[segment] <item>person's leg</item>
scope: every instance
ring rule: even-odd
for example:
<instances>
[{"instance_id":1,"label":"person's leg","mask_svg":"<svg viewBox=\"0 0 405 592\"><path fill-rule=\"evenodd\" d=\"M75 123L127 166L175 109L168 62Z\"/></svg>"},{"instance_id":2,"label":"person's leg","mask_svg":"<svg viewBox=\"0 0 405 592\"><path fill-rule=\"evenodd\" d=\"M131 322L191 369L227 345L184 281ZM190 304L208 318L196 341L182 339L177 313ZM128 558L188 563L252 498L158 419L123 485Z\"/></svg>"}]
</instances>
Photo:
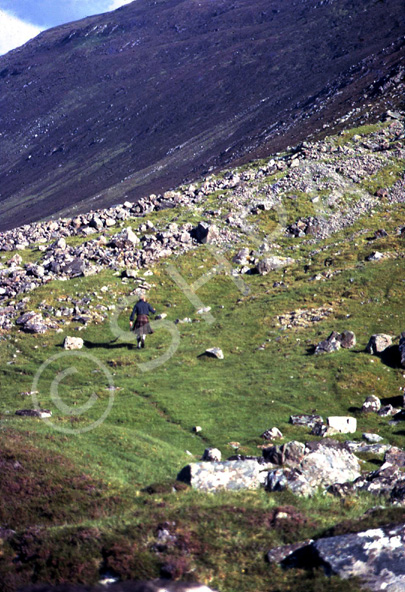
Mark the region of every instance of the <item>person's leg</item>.
<instances>
[{"instance_id":1,"label":"person's leg","mask_svg":"<svg viewBox=\"0 0 405 592\"><path fill-rule=\"evenodd\" d=\"M146 347L145 346L145 337L146 337L144 333L141 337L142 341L142 348Z\"/></svg>"},{"instance_id":2,"label":"person's leg","mask_svg":"<svg viewBox=\"0 0 405 592\"><path fill-rule=\"evenodd\" d=\"M140 335L137 335L137 347L140 348L141 348L141 342L142 340Z\"/></svg>"}]
</instances>

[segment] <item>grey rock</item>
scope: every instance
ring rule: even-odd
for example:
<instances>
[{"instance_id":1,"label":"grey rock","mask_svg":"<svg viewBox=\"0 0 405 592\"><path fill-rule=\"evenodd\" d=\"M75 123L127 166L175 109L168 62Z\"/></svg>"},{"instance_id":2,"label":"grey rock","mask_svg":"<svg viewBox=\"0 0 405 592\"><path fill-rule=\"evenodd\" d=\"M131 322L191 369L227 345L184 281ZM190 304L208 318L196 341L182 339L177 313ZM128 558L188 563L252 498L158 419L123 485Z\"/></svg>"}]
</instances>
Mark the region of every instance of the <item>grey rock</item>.
<instances>
[{"instance_id":1,"label":"grey rock","mask_svg":"<svg viewBox=\"0 0 405 592\"><path fill-rule=\"evenodd\" d=\"M327 418L328 426L340 433L352 433L356 432L357 428L357 421L354 417L336 416L332 416Z\"/></svg>"},{"instance_id":2,"label":"grey rock","mask_svg":"<svg viewBox=\"0 0 405 592\"><path fill-rule=\"evenodd\" d=\"M214 242L219 239L219 230L215 225L204 222L200 222L197 227L192 230L191 235L194 238L200 243L205 244L210 244Z\"/></svg>"},{"instance_id":3,"label":"grey rock","mask_svg":"<svg viewBox=\"0 0 405 592\"><path fill-rule=\"evenodd\" d=\"M405 505L405 480L399 480L392 489L390 497L390 501L392 504L399 505Z\"/></svg>"},{"instance_id":4,"label":"grey rock","mask_svg":"<svg viewBox=\"0 0 405 592\"><path fill-rule=\"evenodd\" d=\"M328 338L322 341L316 346L314 351L315 355L323 354L328 353L332 353L340 350L341 346L341 342L339 338L340 337L339 333L333 331Z\"/></svg>"},{"instance_id":5,"label":"grey rock","mask_svg":"<svg viewBox=\"0 0 405 592\"><path fill-rule=\"evenodd\" d=\"M249 261L250 250L247 248L243 248L245 249L241 249L233 258L232 261L237 264L242 265L247 265Z\"/></svg>"},{"instance_id":6,"label":"grey rock","mask_svg":"<svg viewBox=\"0 0 405 592\"><path fill-rule=\"evenodd\" d=\"M258 262L256 268L257 272L261 275L265 275L272 271L278 270L294 263L294 259L287 257L271 256L263 259Z\"/></svg>"},{"instance_id":7,"label":"grey rock","mask_svg":"<svg viewBox=\"0 0 405 592\"><path fill-rule=\"evenodd\" d=\"M221 452L219 449L215 448L206 448L204 452L202 458L203 461L216 462L220 462L222 457Z\"/></svg>"},{"instance_id":8,"label":"grey rock","mask_svg":"<svg viewBox=\"0 0 405 592\"><path fill-rule=\"evenodd\" d=\"M63 343L63 348L66 350L79 350L83 348L84 343L83 339L74 337L66 336Z\"/></svg>"},{"instance_id":9,"label":"grey rock","mask_svg":"<svg viewBox=\"0 0 405 592\"><path fill-rule=\"evenodd\" d=\"M267 430L261 434L261 437L267 440L271 440L280 439L284 436L283 435L280 430L276 427Z\"/></svg>"},{"instance_id":10,"label":"grey rock","mask_svg":"<svg viewBox=\"0 0 405 592\"><path fill-rule=\"evenodd\" d=\"M363 433L362 436L363 439L370 443L377 443L382 441L383 439L382 437L377 434L371 433Z\"/></svg>"},{"instance_id":11,"label":"grey rock","mask_svg":"<svg viewBox=\"0 0 405 592\"><path fill-rule=\"evenodd\" d=\"M361 442L357 441L346 441L345 443L352 452L357 453L369 453L377 455L383 454L392 447L388 444L372 443Z\"/></svg>"},{"instance_id":12,"label":"grey rock","mask_svg":"<svg viewBox=\"0 0 405 592\"><path fill-rule=\"evenodd\" d=\"M40 409L24 409L20 410L17 410L15 413L16 415L26 417L46 418L52 416L52 412L50 410Z\"/></svg>"},{"instance_id":13,"label":"grey rock","mask_svg":"<svg viewBox=\"0 0 405 592\"><path fill-rule=\"evenodd\" d=\"M367 397L362 406L362 411L367 413L372 412L373 412L377 413L381 408L381 403L380 399L376 396L374 395L370 395L372 396Z\"/></svg>"},{"instance_id":14,"label":"grey rock","mask_svg":"<svg viewBox=\"0 0 405 592\"><path fill-rule=\"evenodd\" d=\"M405 451L399 448L392 446L385 454L384 459L384 463L389 463L397 467L405 468Z\"/></svg>"},{"instance_id":15,"label":"grey rock","mask_svg":"<svg viewBox=\"0 0 405 592\"><path fill-rule=\"evenodd\" d=\"M323 418L318 415L311 415L299 414L290 416L289 422L294 425L304 426L312 428L318 423L323 423Z\"/></svg>"},{"instance_id":16,"label":"grey rock","mask_svg":"<svg viewBox=\"0 0 405 592\"><path fill-rule=\"evenodd\" d=\"M382 352L386 349L392 345L392 336L385 334L373 334L370 338L368 343L366 347L366 352L370 354L375 355Z\"/></svg>"},{"instance_id":17,"label":"grey rock","mask_svg":"<svg viewBox=\"0 0 405 592\"><path fill-rule=\"evenodd\" d=\"M389 404L380 408L378 412L378 415L382 417L386 417L394 415L400 412L400 409L396 408L395 408L390 404Z\"/></svg>"},{"instance_id":18,"label":"grey rock","mask_svg":"<svg viewBox=\"0 0 405 592\"><path fill-rule=\"evenodd\" d=\"M265 466L258 463L257 460L229 460L220 462L205 462L193 463L185 467L179 474L177 479L190 484L193 488L203 491L237 490L248 489L256 489L263 484L267 476L268 470Z\"/></svg>"},{"instance_id":19,"label":"grey rock","mask_svg":"<svg viewBox=\"0 0 405 592\"><path fill-rule=\"evenodd\" d=\"M266 555L266 559L268 563L280 563L290 556L294 553L300 550L309 546L313 542L312 539L306 539L308 540L297 543L282 546L274 548L268 551Z\"/></svg>"},{"instance_id":20,"label":"grey rock","mask_svg":"<svg viewBox=\"0 0 405 592\"><path fill-rule=\"evenodd\" d=\"M361 476L354 480L353 485L356 490L365 491L372 494L389 496L400 476L399 468L387 462L385 462L379 469L370 473Z\"/></svg>"},{"instance_id":21,"label":"grey rock","mask_svg":"<svg viewBox=\"0 0 405 592\"><path fill-rule=\"evenodd\" d=\"M217 347L213 347L215 348L210 348L205 351L205 355L209 357L213 357L219 359L224 359L224 355L221 349Z\"/></svg>"},{"instance_id":22,"label":"grey rock","mask_svg":"<svg viewBox=\"0 0 405 592\"><path fill-rule=\"evenodd\" d=\"M346 330L340 334L339 339L342 348L349 349L353 348L356 344L356 337L355 335L352 331Z\"/></svg>"},{"instance_id":23,"label":"grey rock","mask_svg":"<svg viewBox=\"0 0 405 592\"><path fill-rule=\"evenodd\" d=\"M405 589L405 524L395 526L378 528L359 533L321 539L313 543L312 547L323 564L329 567L330 571L344 579L355 577L360 578L369 590L374 591L399 592Z\"/></svg>"}]
</instances>

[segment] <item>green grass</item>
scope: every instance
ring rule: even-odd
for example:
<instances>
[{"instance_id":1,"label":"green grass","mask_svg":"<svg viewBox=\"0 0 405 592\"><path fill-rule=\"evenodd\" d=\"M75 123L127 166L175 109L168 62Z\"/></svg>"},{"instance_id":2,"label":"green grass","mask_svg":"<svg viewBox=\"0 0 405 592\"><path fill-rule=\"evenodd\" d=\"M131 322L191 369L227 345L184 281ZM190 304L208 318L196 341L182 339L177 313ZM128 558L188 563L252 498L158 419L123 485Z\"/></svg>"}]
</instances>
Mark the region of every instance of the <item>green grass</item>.
<instances>
[{"instance_id":1,"label":"green grass","mask_svg":"<svg viewBox=\"0 0 405 592\"><path fill-rule=\"evenodd\" d=\"M79 324L60 324L61 331L39 336L22 334L16 327L0 340L0 460L7 459L7 477L0 507L1 523L18 531L2 548L0 579L6 592L35 581L95 583L106 567L124 579L154 577L169 563L175 577L205 581L222 592L247 591L359 590L357 582L346 582L309 570L284 571L263 561L270 547L334 533L347 532L403 520L405 510L388 508L364 517L366 511L384 501L364 494L343 500L320 494L305 500L286 493L269 494L264 491L207 495L188 490L173 490L177 472L189 462L200 458L206 446L218 446L225 458L235 452L229 443L239 441L241 454L260 454L261 432L276 425L284 435L283 441L313 439L305 429L289 424L291 413L356 416L359 430L349 438L360 439L363 431L374 431L396 446L403 446L403 430L374 414L364 415L360 409L365 398L373 393L386 402L396 399L403 385L403 370L363 352L371 334L383 331L397 337L402 330L404 273L403 240L394 231L403 222L404 204L382 205L372 215L317 245L280 236L278 254L291 256L297 261L283 272L242 276L249 293L242 294L229 275L217 274L196 292L203 305L211 307L212 321L208 323L176 285L165 260L152 269L150 301L159 312L165 312L178 345L175 353L164 363L153 365L169 348L173 334L161 327L148 337L146 350L136 351L132 333L122 333L117 340L117 326L126 331L131 305L120 312L120 302L136 285L130 280L126 285L110 270L93 276L48 284L30 293L29 308L35 310L42 301L57 308L66 305L66 297L92 296L92 306L117 304L116 311L100 311L106 319L83 329ZM204 246L169 260L190 285L218 264L211 251ZM298 309L316 308L325 305L334 308L331 317L301 329L281 328L277 316ZM334 330L352 329L358 338L356 348L324 356L312 356L312 347ZM14 416L17 409L33 407L32 399L21 393L31 391L36 374L37 399L42 408L53 410L51 422ZM178 542L161 551L154 550L158 525L169 523ZM187 212L182 209L147 215L157 224L187 221ZM68 354L60 347L66 335L81 336L86 342L79 355ZM293 505L296 517L283 526L274 522L274 508ZM213 345L223 348L225 360L208 359L200 354ZM273 228L270 211L260 215L259 231L263 236ZM390 256L381 262L365 262L365 257L376 249ZM381 457L366 456L364 469L371 470L381 462ZM221 196L213 193L203 208L220 207ZM340 272L325 281L309 281L325 271ZM370 242L376 229L384 227L390 236ZM88 429L104 414L111 400L111 410L95 429ZM24 251L25 262L38 255L35 248ZM233 244L225 254L229 260L240 246ZM77 413L89 400L94 404L84 413ZM145 219L124 222L136 228ZM59 407L51 393L58 385ZM190 316L192 323L174 323ZM198 424L203 430L196 435L192 428ZM287 287L272 287L282 280ZM81 237L68 240L79 245Z\"/></svg>"}]
</instances>

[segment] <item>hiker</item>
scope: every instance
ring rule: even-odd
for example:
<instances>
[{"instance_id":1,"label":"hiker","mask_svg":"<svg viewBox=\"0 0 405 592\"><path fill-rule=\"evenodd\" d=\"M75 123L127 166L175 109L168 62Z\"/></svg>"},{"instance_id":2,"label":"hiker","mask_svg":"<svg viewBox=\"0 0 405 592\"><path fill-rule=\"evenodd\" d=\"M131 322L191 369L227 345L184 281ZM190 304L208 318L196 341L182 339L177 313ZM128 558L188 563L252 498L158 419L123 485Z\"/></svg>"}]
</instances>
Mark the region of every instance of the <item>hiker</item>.
<instances>
[{"instance_id":1,"label":"hiker","mask_svg":"<svg viewBox=\"0 0 405 592\"><path fill-rule=\"evenodd\" d=\"M134 307L130 317L130 328L133 329L137 336L137 348L145 348L145 338L147 334L152 334L153 331L149 323L149 314L151 313L155 314L156 312L146 300L144 295L141 295L138 301ZM136 314L136 321L133 327L133 321Z\"/></svg>"}]
</instances>

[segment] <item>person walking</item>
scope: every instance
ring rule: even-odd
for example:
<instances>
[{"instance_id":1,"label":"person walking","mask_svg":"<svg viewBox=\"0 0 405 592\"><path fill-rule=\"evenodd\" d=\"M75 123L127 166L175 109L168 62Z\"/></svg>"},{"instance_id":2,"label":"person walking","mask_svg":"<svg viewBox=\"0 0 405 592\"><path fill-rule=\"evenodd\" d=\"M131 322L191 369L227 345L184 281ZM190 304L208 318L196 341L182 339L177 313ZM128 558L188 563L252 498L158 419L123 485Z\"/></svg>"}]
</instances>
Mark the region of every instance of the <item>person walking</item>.
<instances>
[{"instance_id":1,"label":"person walking","mask_svg":"<svg viewBox=\"0 0 405 592\"><path fill-rule=\"evenodd\" d=\"M138 301L135 305L132 311L129 322L130 326L134 331L137 336L137 348L145 348L145 338L147 334L152 334L153 332L149 322L149 313L155 314L156 312L150 304L146 300L144 295L141 295ZM135 325L133 322L136 314L136 318Z\"/></svg>"}]
</instances>

